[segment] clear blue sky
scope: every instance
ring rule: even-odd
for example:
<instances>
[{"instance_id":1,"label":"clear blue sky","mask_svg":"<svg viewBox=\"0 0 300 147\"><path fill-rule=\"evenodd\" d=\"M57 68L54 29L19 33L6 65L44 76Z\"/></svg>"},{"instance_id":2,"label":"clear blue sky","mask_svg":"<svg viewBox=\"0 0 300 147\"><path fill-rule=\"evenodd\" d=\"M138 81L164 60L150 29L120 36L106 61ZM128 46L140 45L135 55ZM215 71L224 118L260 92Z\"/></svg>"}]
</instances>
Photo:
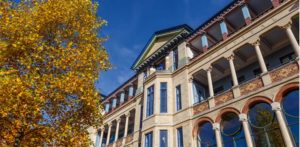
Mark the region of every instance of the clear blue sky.
<instances>
[{"instance_id":1,"label":"clear blue sky","mask_svg":"<svg viewBox=\"0 0 300 147\"><path fill-rule=\"evenodd\" d=\"M106 72L100 72L100 80L95 84L102 94L108 94L114 90L134 74L134 73L130 68L134 61L145 45L153 33L156 31L181 24L187 24L193 28L196 28L223 8L233 0L99 0L99 6L98 15L108 21L108 26L104 27L100 35L109 36L110 38L104 45L107 49L110 56L110 60L112 64L112 69Z\"/></svg>"}]
</instances>

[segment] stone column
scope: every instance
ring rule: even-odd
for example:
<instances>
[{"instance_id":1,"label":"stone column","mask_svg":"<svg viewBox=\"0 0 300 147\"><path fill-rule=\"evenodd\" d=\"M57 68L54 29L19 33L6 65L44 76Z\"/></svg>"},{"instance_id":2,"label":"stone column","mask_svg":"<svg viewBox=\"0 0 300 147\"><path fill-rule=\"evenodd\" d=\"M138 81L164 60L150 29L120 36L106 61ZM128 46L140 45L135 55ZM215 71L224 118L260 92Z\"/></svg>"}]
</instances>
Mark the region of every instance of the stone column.
<instances>
[{"instance_id":1,"label":"stone column","mask_svg":"<svg viewBox=\"0 0 300 147\"><path fill-rule=\"evenodd\" d=\"M261 50L259 46L260 44L260 40L258 39L257 41L253 43L254 48L255 46L255 51L257 55L257 56L260 66L262 73L267 73L267 69L263 56L261 52Z\"/></svg>"},{"instance_id":2,"label":"stone column","mask_svg":"<svg viewBox=\"0 0 300 147\"><path fill-rule=\"evenodd\" d=\"M129 99L133 98L134 94L134 89L133 85L130 85L128 91L128 99Z\"/></svg>"},{"instance_id":3,"label":"stone column","mask_svg":"<svg viewBox=\"0 0 300 147\"><path fill-rule=\"evenodd\" d=\"M227 58L227 59L229 62L231 73L232 78L233 82L233 86L238 86L238 81L235 68L233 60L234 60L234 55L232 55Z\"/></svg>"},{"instance_id":4,"label":"stone column","mask_svg":"<svg viewBox=\"0 0 300 147\"><path fill-rule=\"evenodd\" d=\"M103 137L105 129L105 127L101 127L101 134L99 142L100 147L102 147Z\"/></svg>"},{"instance_id":5,"label":"stone column","mask_svg":"<svg viewBox=\"0 0 300 147\"><path fill-rule=\"evenodd\" d=\"M124 137L122 142L122 146L126 145L125 144L126 139L128 131L128 126L130 114L130 112L128 112L127 114L126 112L126 117L125 126Z\"/></svg>"},{"instance_id":6,"label":"stone column","mask_svg":"<svg viewBox=\"0 0 300 147\"><path fill-rule=\"evenodd\" d=\"M108 125L109 129L108 127L108 132L107 136L106 145L110 145L109 144L110 137L112 124L111 121Z\"/></svg>"},{"instance_id":7,"label":"stone column","mask_svg":"<svg viewBox=\"0 0 300 147\"><path fill-rule=\"evenodd\" d=\"M121 120L121 118L117 118L116 122L117 121L116 131L115 136L115 143L118 139L119 131L119 127Z\"/></svg>"},{"instance_id":8,"label":"stone column","mask_svg":"<svg viewBox=\"0 0 300 147\"><path fill-rule=\"evenodd\" d=\"M252 140L250 131L248 122L247 115L245 114L240 114L239 117L239 119L242 123L243 129L245 134L246 144L247 142L247 147L251 147L255 146L253 144L253 140Z\"/></svg>"},{"instance_id":9,"label":"stone column","mask_svg":"<svg viewBox=\"0 0 300 147\"><path fill-rule=\"evenodd\" d=\"M216 139L217 147L222 147L222 142L220 130L220 124L218 123L214 123L213 125L213 129L215 132Z\"/></svg>"},{"instance_id":10,"label":"stone column","mask_svg":"<svg viewBox=\"0 0 300 147\"><path fill-rule=\"evenodd\" d=\"M291 22L289 22L289 23L283 26L282 28L284 28L287 35L290 41L295 53L297 56L298 58L299 56L299 45L291 29Z\"/></svg>"},{"instance_id":11,"label":"stone column","mask_svg":"<svg viewBox=\"0 0 300 147\"><path fill-rule=\"evenodd\" d=\"M165 70L170 70L170 59L169 55L166 55L165 58Z\"/></svg>"},{"instance_id":12,"label":"stone column","mask_svg":"<svg viewBox=\"0 0 300 147\"><path fill-rule=\"evenodd\" d=\"M207 72L207 74L208 84L210 97L213 97L214 96L213 85L211 74L212 68L211 66L206 70Z\"/></svg>"},{"instance_id":13,"label":"stone column","mask_svg":"<svg viewBox=\"0 0 300 147\"><path fill-rule=\"evenodd\" d=\"M279 102L275 102L271 104L273 112L274 111L275 111L276 117L278 121L279 125L282 135L283 138L286 146L291 147L293 147L294 146L292 142L293 142L290 135L284 119L283 116L281 109L281 106Z\"/></svg>"}]
</instances>

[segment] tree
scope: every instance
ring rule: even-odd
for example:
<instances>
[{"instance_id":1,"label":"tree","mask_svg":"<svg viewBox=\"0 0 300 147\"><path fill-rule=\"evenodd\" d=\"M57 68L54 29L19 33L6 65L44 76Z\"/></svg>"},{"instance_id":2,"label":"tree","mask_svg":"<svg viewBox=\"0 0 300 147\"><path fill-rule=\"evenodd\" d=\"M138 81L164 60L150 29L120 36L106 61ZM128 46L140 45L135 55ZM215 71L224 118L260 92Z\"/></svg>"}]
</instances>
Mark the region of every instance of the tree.
<instances>
[{"instance_id":1,"label":"tree","mask_svg":"<svg viewBox=\"0 0 300 147\"><path fill-rule=\"evenodd\" d=\"M101 113L102 108L99 101L100 95L95 88L94 84L98 77L101 70L107 70L110 66L107 52L102 45L105 39L98 35L99 31L107 22L97 17L96 13L98 6L90 0L24 0L17 3L13 1L5 0L0 0L0 146L36 146L51 145L86 146L90 144L90 140L88 136L87 128L91 126L96 127L101 125L102 119Z\"/></svg>"}]
</instances>

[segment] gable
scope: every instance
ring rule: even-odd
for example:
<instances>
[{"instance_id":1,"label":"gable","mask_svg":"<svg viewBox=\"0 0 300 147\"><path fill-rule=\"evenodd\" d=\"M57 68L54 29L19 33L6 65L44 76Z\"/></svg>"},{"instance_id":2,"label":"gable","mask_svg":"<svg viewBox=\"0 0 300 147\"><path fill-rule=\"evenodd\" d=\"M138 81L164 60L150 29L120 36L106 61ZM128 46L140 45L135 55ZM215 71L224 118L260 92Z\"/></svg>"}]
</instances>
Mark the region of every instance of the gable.
<instances>
[{"instance_id":1,"label":"gable","mask_svg":"<svg viewBox=\"0 0 300 147\"><path fill-rule=\"evenodd\" d=\"M162 46L175 36L174 34L169 34L171 35L168 35L156 38L153 44L147 49L149 50L147 54L146 53L145 58L148 58L150 56Z\"/></svg>"}]
</instances>

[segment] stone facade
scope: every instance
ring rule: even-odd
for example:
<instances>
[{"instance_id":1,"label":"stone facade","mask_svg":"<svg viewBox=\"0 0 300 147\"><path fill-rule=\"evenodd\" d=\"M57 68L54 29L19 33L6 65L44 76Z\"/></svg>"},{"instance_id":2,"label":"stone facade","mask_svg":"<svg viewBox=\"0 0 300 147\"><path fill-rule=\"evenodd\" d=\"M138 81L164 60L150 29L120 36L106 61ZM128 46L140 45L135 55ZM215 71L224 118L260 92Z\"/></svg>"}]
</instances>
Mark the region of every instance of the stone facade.
<instances>
[{"instance_id":1,"label":"stone facade","mask_svg":"<svg viewBox=\"0 0 300 147\"><path fill-rule=\"evenodd\" d=\"M247 114L253 105L260 102L269 103L276 115L285 146L296 146L284 120L280 105L276 106L290 89L299 89L299 52L298 35L299 27L293 24L299 20L298 1L294 0L269 2L271 8L258 15L252 18L245 18L245 26L237 27L227 25L229 31L225 38L220 32L219 36L212 33L210 35L215 37L208 38L208 46L201 47L201 36L219 22L213 20L206 25L211 26L202 30L188 31L188 29L176 28L167 33L167 35L174 34L176 41L170 40L160 47L156 44L155 51L144 51L143 57L132 67L136 72L135 76L117 89L104 100L103 104L113 105L113 99L117 97L123 91L127 91L130 86L134 87L134 94L104 113L105 117L103 128L91 129L91 138L96 145L117 147L122 146L130 146L135 147L146 146L146 134L152 133L152 146L157 147L161 145L160 130L167 130L167 144L171 147L179 147L177 129L182 127L183 133L183 146L188 147L196 147L199 143L198 137L199 127L205 122L211 123L213 131L216 137L215 145L219 147L224 143L222 136L222 115L229 113L237 114L244 130L245 145L252 147L256 144L251 138L250 127ZM146 112L148 94L146 90L154 84L154 99L153 114L147 117ZM167 113L161 113L161 89L159 85L163 82L167 82ZM215 18L230 16L229 10L235 14L246 1L238 1ZM202 88L203 97L195 97L201 95L195 91L195 80ZM180 84L181 109L178 110L178 93L176 89ZM158 69L156 63L161 63L162 58L165 63L165 70ZM284 61L292 58L281 55L292 55L297 56L287 63ZM221 87L219 83L230 85L227 89ZM166 37L157 33L152 42L161 36ZM250 2L256 0L249 0L249 5L256 6ZM178 53L178 59L175 58L174 52ZM178 60L178 65L173 61ZM183 34L190 32L188 36ZM284 49L288 46L289 50ZM221 38L220 40L212 38Z\"/></svg>"}]
</instances>

